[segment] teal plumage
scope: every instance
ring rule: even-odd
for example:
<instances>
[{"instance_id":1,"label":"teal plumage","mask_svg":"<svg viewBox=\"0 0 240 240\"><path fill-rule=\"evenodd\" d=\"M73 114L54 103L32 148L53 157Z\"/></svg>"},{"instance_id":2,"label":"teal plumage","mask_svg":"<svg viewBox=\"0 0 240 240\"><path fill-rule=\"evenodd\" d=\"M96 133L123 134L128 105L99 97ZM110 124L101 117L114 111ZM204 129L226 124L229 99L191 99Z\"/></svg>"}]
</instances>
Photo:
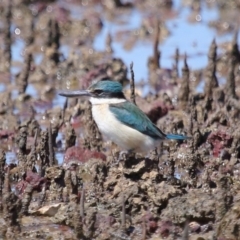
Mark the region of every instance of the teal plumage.
<instances>
[{"instance_id":1,"label":"teal plumage","mask_svg":"<svg viewBox=\"0 0 240 240\"><path fill-rule=\"evenodd\" d=\"M110 104L109 107L110 110L119 121L124 124L132 128L137 130L142 133L147 135L155 139L161 138L163 139L167 136L155 125L154 125L144 112L141 111L137 106L132 103L128 101L126 101L126 102L114 104Z\"/></svg>"}]
</instances>

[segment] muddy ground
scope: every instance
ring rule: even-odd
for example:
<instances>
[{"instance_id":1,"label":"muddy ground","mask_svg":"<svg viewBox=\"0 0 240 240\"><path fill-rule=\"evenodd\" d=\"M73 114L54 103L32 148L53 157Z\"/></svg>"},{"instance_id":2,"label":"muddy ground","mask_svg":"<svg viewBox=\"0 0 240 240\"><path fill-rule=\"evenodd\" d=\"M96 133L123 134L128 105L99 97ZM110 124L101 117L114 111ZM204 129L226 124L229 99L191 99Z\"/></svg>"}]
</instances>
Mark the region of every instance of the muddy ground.
<instances>
[{"instance_id":1,"label":"muddy ground","mask_svg":"<svg viewBox=\"0 0 240 240\"><path fill-rule=\"evenodd\" d=\"M195 0L182 2L184 8L189 8L195 18L201 10L201 4L213 5L220 13L218 21L213 22L208 26L214 28L219 34L232 33L232 40L220 45L213 39L208 49L208 65L204 68L193 72L188 66L188 56L180 54L181 49L176 49L172 69L161 68L159 47L163 38L167 39L167 27L158 11L170 17L177 17L171 14L173 1L169 0L143 1L117 1L105 0L67 1L1 0L0 5L0 205L0 239L99 239L145 240L149 239L234 240L240 239L240 56L238 42L238 17L234 17L240 6L239 1L207 1ZM90 104L84 100L70 99L63 104L64 99L57 96L58 89L85 89L93 80L109 78L131 88L125 88L126 96L133 101L164 131L192 136L190 140L180 142L172 141L163 142L159 148L144 156L137 153L121 161L118 147L102 138L92 118ZM126 65L120 55L115 57L112 43L117 40L123 41L127 50L140 41L151 41L153 54L148 60L148 82L135 81L135 90L133 84L134 74L139 70ZM108 34L104 51L96 51L93 46L94 40L103 28L103 18L113 22L119 20L119 16L129 14L134 9L148 14L137 31L137 35L127 31L122 31L116 36ZM13 61L15 43L20 40L24 45L21 55L24 61ZM66 45L71 50L67 57L62 53ZM152 90L142 98L142 93L146 86ZM202 92L196 91L196 86L203 81ZM73 9L79 10L79 19L71 13ZM179 70L179 63L184 60L183 68Z\"/></svg>"}]
</instances>

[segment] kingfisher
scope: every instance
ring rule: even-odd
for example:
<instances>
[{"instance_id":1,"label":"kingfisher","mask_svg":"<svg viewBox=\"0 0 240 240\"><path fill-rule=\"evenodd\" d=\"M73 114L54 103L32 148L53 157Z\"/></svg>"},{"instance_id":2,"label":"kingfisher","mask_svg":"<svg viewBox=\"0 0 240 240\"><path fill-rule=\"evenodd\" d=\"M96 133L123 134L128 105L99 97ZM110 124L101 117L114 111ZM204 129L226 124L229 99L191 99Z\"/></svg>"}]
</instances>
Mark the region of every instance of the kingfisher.
<instances>
[{"instance_id":1,"label":"kingfisher","mask_svg":"<svg viewBox=\"0 0 240 240\"><path fill-rule=\"evenodd\" d=\"M102 135L116 144L124 151L135 152L147 152L154 149L158 146L161 141L169 139L180 140L187 140L189 137L182 135L170 134L166 134L157 127L148 117L145 113L134 104L127 100L123 92L123 87L118 81L102 80L92 84L87 90L64 91L60 91L59 95L67 97L88 97L92 107L92 115Z\"/></svg>"}]
</instances>

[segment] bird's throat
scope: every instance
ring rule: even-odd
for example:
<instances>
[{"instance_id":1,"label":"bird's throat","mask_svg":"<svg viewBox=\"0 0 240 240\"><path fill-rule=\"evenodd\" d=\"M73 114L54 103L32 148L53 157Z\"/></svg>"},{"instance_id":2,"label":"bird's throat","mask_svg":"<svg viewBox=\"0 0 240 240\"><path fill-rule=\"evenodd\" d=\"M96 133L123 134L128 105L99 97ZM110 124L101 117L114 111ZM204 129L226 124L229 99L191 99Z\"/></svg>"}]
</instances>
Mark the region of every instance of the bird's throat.
<instances>
[{"instance_id":1,"label":"bird's throat","mask_svg":"<svg viewBox=\"0 0 240 240\"><path fill-rule=\"evenodd\" d=\"M92 105L108 104L113 104L122 103L126 101L126 99L112 98L100 98L92 97L88 100L90 101Z\"/></svg>"}]
</instances>

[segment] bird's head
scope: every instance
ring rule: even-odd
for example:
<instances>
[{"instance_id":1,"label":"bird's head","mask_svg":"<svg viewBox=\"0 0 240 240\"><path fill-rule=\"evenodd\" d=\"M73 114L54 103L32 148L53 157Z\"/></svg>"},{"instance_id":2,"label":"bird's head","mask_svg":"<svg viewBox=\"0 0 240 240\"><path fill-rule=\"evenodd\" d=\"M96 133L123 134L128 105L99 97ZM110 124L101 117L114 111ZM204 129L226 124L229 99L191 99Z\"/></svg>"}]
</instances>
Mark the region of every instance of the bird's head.
<instances>
[{"instance_id":1,"label":"bird's head","mask_svg":"<svg viewBox=\"0 0 240 240\"><path fill-rule=\"evenodd\" d=\"M94 83L86 90L65 91L61 91L60 90L59 95L67 97L77 97L84 96L96 98L120 98L125 99L125 97L122 91L122 86L119 82L115 81L107 80L102 80L95 83Z\"/></svg>"}]
</instances>

